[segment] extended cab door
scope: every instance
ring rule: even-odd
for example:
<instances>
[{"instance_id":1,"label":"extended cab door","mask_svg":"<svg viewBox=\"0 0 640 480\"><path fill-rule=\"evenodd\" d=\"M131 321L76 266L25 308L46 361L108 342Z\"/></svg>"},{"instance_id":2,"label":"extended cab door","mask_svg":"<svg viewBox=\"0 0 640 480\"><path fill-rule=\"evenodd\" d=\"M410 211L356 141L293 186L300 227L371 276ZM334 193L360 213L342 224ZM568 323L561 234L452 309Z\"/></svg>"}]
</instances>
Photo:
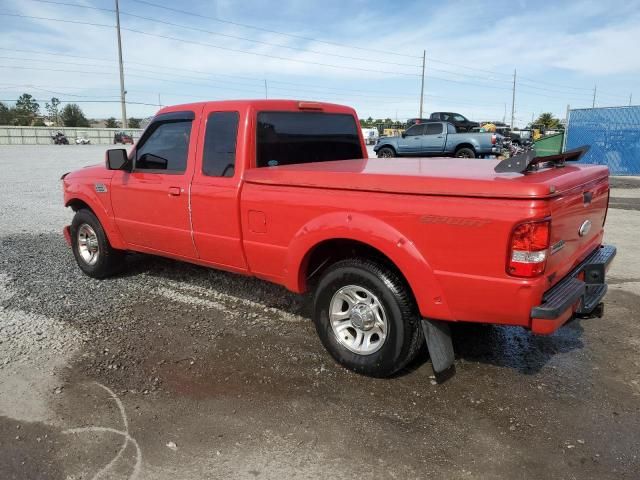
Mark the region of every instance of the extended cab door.
<instances>
[{"instance_id":1,"label":"extended cab door","mask_svg":"<svg viewBox=\"0 0 640 480\"><path fill-rule=\"evenodd\" d=\"M193 169L197 135L197 124L193 110L160 114L155 117L144 133L131 155L133 164L132 171L116 171L111 181L111 200L116 224L125 241L135 248L182 257L193 258L196 254L192 239L189 212L189 186Z\"/></svg>"},{"instance_id":2,"label":"extended cab door","mask_svg":"<svg viewBox=\"0 0 640 480\"><path fill-rule=\"evenodd\" d=\"M246 142L245 138L247 125L240 125L241 112L220 110L219 105L212 104L204 107L200 129L200 144L198 149L196 167L191 188L191 204L194 240L201 260L215 264L220 267L236 271L246 271L247 267L242 247L239 205L239 201L242 167L239 159L244 158Z\"/></svg>"},{"instance_id":3,"label":"extended cab door","mask_svg":"<svg viewBox=\"0 0 640 480\"><path fill-rule=\"evenodd\" d=\"M421 151L421 139L425 124L416 124L407 129L402 137L398 139L398 153L404 154L415 155Z\"/></svg>"},{"instance_id":4,"label":"extended cab door","mask_svg":"<svg viewBox=\"0 0 640 480\"><path fill-rule=\"evenodd\" d=\"M446 139L446 136L444 130L446 123L435 122L437 123L425 123L425 133L421 138L421 150L425 153L429 154L436 153L443 153Z\"/></svg>"}]
</instances>

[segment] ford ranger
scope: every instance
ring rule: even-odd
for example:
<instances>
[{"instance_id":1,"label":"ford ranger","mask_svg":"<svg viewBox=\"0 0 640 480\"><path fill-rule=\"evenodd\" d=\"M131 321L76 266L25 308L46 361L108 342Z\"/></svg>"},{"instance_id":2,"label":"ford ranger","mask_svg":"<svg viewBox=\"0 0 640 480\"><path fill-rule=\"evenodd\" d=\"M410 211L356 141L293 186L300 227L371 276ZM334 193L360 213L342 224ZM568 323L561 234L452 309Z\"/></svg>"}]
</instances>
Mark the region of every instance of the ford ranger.
<instances>
[{"instance_id":1,"label":"ford ranger","mask_svg":"<svg viewBox=\"0 0 640 480\"><path fill-rule=\"evenodd\" d=\"M313 291L313 320L322 343L334 358L349 369L373 376L388 376L407 365L425 342L437 374L452 372L454 359L449 322L474 322L521 326L537 334L550 334L575 316L601 313L601 301L606 291L605 275L616 248L602 245L608 202L608 169L602 166L569 165L581 152L569 152L542 162L531 153L501 161L402 158L392 162L368 158L355 110L339 105L281 100L205 102L160 109L129 154L125 149L107 150L105 164L82 169L63 175L64 204L76 213L64 232L80 269L92 278L104 278L122 269L127 252L143 252L255 277L280 284L297 293Z\"/></svg>"},{"instance_id":2,"label":"ford ranger","mask_svg":"<svg viewBox=\"0 0 640 480\"><path fill-rule=\"evenodd\" d=\"M401 136L387 137L380 138L374 147L374 151L381 158L385 158L401 156L452 156L464 158L471 158L482 157L486 155L499 155L502 151L502 136L490 133L458 133L452 123L444 122L430 122L416 124L407 129Z\"/></svg>"}]
</instances>

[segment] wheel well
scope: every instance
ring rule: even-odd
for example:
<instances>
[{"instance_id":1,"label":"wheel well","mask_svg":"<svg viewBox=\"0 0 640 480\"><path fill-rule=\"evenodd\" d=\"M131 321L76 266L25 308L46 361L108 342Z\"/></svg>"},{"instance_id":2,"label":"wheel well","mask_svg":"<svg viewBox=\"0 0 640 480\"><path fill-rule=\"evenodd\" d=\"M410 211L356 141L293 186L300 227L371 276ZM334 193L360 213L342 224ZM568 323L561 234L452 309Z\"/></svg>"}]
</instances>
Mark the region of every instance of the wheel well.
<instances>
[{"instance_id":1,"label":"wheel well","mask_svg":"<svg viewBox=\"0 0 640 480\"><path fill-rule=\"evenodd\" d=\"M300 279L305 291L312 289L324 270L338 261L350 258L367 258L378 262L395 271L411 291L410 285L403 274L400 270L389 257L379 250L365 243L349 239L331 239L317 244L304 258L300 272Z\"/></svg>"},{"instance_id":2,"label":"wheel well","mask_svg":"<svg viewBox=\"0 0 640 480\"><path fill-rule=\"evenodd\" d=\"M87 209L93 212L93 211L89 205L85 202L79 199L72 199L67 203L66 207L71 207L74 212L76 212L79 210L83 209Z\"/></svg>"},{"instance_id":3,"label":"wheel well","mask_svg":"<svg viewBox=\"0 0 640 480\"><path fill-rule=\"evenodd\" d=\"M458 144L460 145L456 146L455 152L457 152L461 149L463 148L467 148L471 149L474 153L476 152L475 148L472 144L466 143L462 143L464 144Z\"/></svg>"},{"instance_id":4,"label":"wheel well","mask_svg":"<svg viewBox=\"0 0 640 480\"><path fill-rule=\"evenodd\" d=\"M396 150L392 145L388 144L385 144L381 146L378 151L384 148L388 148L395 152L396 152Z\"/></svg>"}]
</instances>

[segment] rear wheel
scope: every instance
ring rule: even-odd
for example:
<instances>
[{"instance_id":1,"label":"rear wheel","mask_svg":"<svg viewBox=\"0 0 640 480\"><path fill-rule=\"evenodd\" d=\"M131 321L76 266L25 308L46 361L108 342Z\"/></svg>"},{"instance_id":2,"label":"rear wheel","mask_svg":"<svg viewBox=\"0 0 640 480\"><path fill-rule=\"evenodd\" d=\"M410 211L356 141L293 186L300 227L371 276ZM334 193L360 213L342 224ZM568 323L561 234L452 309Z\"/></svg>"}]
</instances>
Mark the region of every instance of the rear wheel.
<instances>
[{"instance_id":1,"label":"rear wheel","mask_svg":"<svg viewBox=\"0 0 640 480\"><path fill-rule=\"evenodd\" d=\"M314 297L314 321L317 332L323 344L336 361L354 371L374 377L390 376L408 364L415 356L423 340L419 314L406 282L393 270L382 264L366 259L355 258L341 261L328 268L318 283Z\"/></svg>"},{"instance_id":2,"label":"rear wheel","mask_svg":"<svg viewBox=\"0 0 640 480\"><path fill-rule=\"evenodd\" d=\"M112 248L100 223L94 213L86 209L82 209L76 212L71 225L71 231L72 249L78 265L83 272L93 278L104 278L117 272L123 267L124 263L125 252Z\"/></svg>"},{"instance_id":3,"label":"rear wheel","mask_svg":"<svg viewBox=\"0 0 640 480\"><path fill-rule=\"evenodd\" d=\"M396 157L396 153L393 148L389 147L383 147L378 150L378 157L381 158L391 158Z\"/></svg>"},{"instance_id":4,"label":"rear wheel","mask_svg":"<svg viewBox=\"0 0 640 480\"><path fill-rule=\"evenodd\" d=\"M476 155L473 149L465 147L458 149L455 153L455 157L460 158L476 158Z\"/></svg>"}]
</instances>

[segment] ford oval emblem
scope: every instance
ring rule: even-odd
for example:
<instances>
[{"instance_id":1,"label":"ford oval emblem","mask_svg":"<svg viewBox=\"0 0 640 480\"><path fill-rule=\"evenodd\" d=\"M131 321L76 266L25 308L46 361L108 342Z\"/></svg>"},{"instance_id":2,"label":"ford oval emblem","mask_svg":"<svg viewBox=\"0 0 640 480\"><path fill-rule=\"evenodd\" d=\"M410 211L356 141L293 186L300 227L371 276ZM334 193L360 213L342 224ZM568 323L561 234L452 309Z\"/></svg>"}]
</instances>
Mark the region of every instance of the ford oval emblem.
<instances>
[{"instance_id":1,"label":"ford oval emblem","mask_svg":"<svg viewBox=\"0 0 640 480\"><path fill-rule=\"evenodd\" d=\"M585 220L581 225L579 229L579 236L583 237L583 236L587 235L591 228L592 224L590 220Z\"/></svg>"}]
</instances>

